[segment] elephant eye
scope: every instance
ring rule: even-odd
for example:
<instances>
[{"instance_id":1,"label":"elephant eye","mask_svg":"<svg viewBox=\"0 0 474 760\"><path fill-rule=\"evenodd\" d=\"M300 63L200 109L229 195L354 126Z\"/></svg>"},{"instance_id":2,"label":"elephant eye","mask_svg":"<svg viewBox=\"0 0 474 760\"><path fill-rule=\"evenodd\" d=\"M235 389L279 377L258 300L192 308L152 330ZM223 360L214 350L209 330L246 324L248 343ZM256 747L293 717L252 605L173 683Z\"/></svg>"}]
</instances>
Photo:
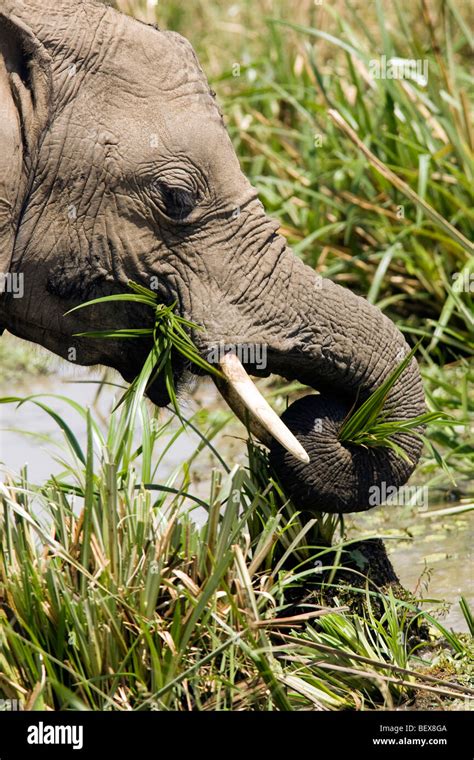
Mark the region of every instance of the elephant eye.
<instances>
[{"instance_id":1,"label":"elephant eye","mask_svg":"<svg viewBox=\"0 0 474 760\"><path fill-rule=\"evenodd\" d=\"M183 220L189 215L196 205L196 200L193 193L181 187L174 187L161 182L158 185L162 202L166 215L172 219L178 221Z\"/></svg>"}]
</instances>

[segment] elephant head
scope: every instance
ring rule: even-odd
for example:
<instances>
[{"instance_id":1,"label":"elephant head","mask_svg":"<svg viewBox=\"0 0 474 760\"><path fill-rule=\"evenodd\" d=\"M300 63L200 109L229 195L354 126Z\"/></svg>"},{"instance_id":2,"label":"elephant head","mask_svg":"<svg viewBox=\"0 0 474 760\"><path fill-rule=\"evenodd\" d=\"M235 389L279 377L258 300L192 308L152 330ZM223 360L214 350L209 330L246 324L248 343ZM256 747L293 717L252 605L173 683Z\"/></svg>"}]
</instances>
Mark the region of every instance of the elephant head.
<instances>
[{"instance_id":1,"label":"elephant head","mask_svg":"<svg viewBox=\"0 0 474 760\"><path fill-rule=\"evenodd\" d=\"M396 438L410 462L386 448L366 448L340 443L337 432L355 400L360 403L385 380L409 348L394 324L365 300L315 273L293 254L242 173L217 104L190 44L180 35L143 24L91 0L0 0L0 263L5 292L0 297L0 327L83 365L102 364L116 368L127 381L136 376L150 347L145 341L96 341L72 336L91 329L142 326L147 316L135 305L96 306L64 316L73 306L97 296L126 291L129 279L153 288L163 303L176 302L179 313L203 327L192 336L203 357L210 358L221 347L235 346L241 362L220 356L226 379L218 384L232 407L242 415L242 400L250 410L250 425L270 448L271 460L289 496L303 509L343 512L367 509L369 487L382 483L399 486L409 478L421 451L418 436L403 433ZM277 374L301 382L320 392L295 401L280 419L266 408L247 375ZM386 399L387 418L409 419L424 411L424 399L417 363L413 360ZM159 380L148 390L152 400L161 406L169 401L163 384ZM173 370L178 383L186 368L176 356Z\"/></svg>"}]
</instances>

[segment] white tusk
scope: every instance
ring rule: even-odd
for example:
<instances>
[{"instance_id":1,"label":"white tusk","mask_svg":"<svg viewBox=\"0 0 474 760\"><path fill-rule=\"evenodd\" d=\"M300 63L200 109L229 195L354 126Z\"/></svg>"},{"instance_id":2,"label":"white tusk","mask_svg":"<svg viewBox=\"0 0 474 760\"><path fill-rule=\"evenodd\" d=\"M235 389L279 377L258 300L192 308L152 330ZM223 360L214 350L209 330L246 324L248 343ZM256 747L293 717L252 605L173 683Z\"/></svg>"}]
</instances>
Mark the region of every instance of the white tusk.
<instances>
[{"instance_id":1,"label":"white tusk","mask_svg":"<svg viewBox=\"0 0 474 760\"><path fill-rule=\"evenodd\" d=\"M276 439L285 449L299 460L309 464L310 458L300 443L263 397L247 373L237 356L232 353L226 353L220 362L220 368L226 380L225 384L217 379L216 384L221 393L245 425L245 416L242 405L250 412L249 427L264 444L268 445L268 433Z\"/></svg>"}]
</instances>

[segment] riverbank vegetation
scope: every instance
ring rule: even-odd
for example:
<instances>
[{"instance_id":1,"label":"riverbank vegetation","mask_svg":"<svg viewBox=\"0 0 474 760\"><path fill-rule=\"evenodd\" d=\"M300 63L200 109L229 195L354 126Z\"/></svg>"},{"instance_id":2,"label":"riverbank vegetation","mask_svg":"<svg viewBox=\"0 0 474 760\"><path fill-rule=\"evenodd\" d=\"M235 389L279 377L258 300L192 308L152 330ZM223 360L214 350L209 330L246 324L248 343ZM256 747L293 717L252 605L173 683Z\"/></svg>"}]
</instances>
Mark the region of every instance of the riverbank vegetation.
<instances>
[{"instance_id":1,"label":"riverbank vegetation","mask_svg":"<svg viewBox=\"0 0 474 760\"><path fill-rule=\"evenodd\" d=\"M160 467L168 446L191 427L199 432L202 420L186 420L167 438L170 420L164 422L134 393L113 413L106 429L85 408L74 406L87 429L87 446L82 448L72 429L55 413L50 399L33 398L25 403L36 403L55 418L63 439L63 450L56 456L64 472L39 486L29 482L26 467L18 479L0 485L0 691L3 698L21 700L26 709L268 710L389 708L421 698L435 707L464 709L472 696L472 638L449 631L438 619L436 602L400 596L396 582L381 587L364 574L364 545L344 538L339 516L315 515L308 521L294 509L271 478L263 451L249 443L249 466L228 465L212 445L213 438L230 416L209 419L196 450L167 480L160 479ZM192 463L206 449L215 460L206 498L194 496L190 475ZM463 610L470 627L473 623L467 603Z\"/></svg>"}]
</instances>

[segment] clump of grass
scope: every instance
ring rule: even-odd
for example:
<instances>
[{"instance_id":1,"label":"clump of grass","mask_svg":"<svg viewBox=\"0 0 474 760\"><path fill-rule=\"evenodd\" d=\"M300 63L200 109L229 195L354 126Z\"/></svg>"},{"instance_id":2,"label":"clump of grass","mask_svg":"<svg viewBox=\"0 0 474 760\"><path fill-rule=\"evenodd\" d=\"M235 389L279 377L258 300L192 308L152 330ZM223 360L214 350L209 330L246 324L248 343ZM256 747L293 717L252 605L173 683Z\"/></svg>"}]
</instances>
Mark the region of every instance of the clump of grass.
<instances>
[{"instance_id":1,"label":"clump of grass","mask_svg":"<svg viewBox=\"0 0 474 760\"><path fill-rule=\"evenodd\" d=\"M402 359L398 365L381 385L354 412L349 414L341 427L338 440L352 443L356 445L378 447L387 447L392 449L401 457L408 460L408 456L404 450L393 438L399 434L408 431L422 438L421 429L427 424L446 417L445 413L438 411L427 412L405 420L386 420L394 412L386 407L386 400L391 390L410 364L418 348L419 343Z\"/></svg>"},{"instance_id":2,"label":"clump of grass","mask_svg":"<svg viewBox=\"0 0 474 760\"><path fill-rule=\"evenodd\" d=\"M153 346L145 362L147 373L145 389L151 385L159 375L163 374L168 395L176 413L180 414L174 383L172 364L172 352L176 351L184 357L190 365L195 365L211 375L221 376L219 370L204 359L199 353L189 334L192 329L200 329L197 325L175 313L176 302L168 306L159 303L155 292L130 280L129 285L132 292L107 296L91 300L72 309L69 314L80 309L94 305L115 302L128 302L144 304L154 311L154 328L134 328L90 331L76 334L76 337L86 337L94 339L119 339L124 340L150 338ZM120 403L137 391L138 378L130 386Z\"/></svg>"}]
</instances>

